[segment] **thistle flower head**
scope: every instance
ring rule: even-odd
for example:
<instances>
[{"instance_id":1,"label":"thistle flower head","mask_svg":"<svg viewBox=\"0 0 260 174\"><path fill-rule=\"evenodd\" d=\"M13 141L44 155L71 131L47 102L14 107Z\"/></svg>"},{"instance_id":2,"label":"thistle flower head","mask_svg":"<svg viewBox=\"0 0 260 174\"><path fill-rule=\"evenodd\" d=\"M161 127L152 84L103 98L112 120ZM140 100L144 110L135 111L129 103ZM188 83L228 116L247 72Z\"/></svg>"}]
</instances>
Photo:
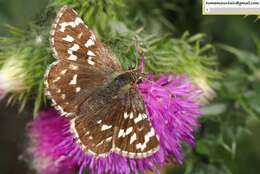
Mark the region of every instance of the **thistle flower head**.
<instances>
[{"instance_id":1,"label":"thistle flower head","mask_svg":"<svg viewBox=\"0 0 260 174\"><path fill-rule=\"evenodd\" d=\"M147 170L159 171L159 168L169 161L176 163L181 163L183 159L181 143L185 142L191 145L194 145L194 126L198 126L197 117L200 115L199 106L196 101L199 91L186 76L161 75L158 79L149 74L146 79L138 87L139 91L143 97L147 111L153 126L160 140L160 149L154 155L141 159L137 159L124 157L115 153L112 153L105 157L95 157L84 153L76 142L70 130L70 123L68 119L60 116L53 110L49 110L45 112L40 113L38 117L32 122L29 131L29 135L31 142L28 151L33 157L33 166L38 170L40 174L53 174L65 172L72 172L76 169L81 173L85 170L89 170L93 173L106 173L125 174L142 172L143 174ZM44 165L36 165L45 161Z\"/></svg>"},{"instance_id":2,"label":"thistle flower head","mask_svg":"<svg viewBox=\"0 0 260 174\"><path fill-rule=\"evenodd\" d=\"M30 162L30 168L37 169L38 173L43 174L56 174L63 173L68 174L73 172L76 167L76 164L72 162L72 160L67 154L62 151L59 151L58 149L60 142L63 142L65 137L63 134L63 130L66 126L68 124L68 120L62 117L60 117L56 111L52 109L47 110L49 111L39 113L38 117L34 121L28 125L28 136L30 139L29 145L26 152L32 159Z\"/></svg>"},{"instance_id":3,"label":"thistle flower head","mask_svg":"<svg viewBox=\"0 0 260 174\"><path fill-rule=\"evenodd\" d=\"M8 59L7 59L0 70L0 99L4 97L7 93L12 92L18 92L23 90L26 89L25 78L26 77L23 65L23 61L20 60L15 58L16 57L12 57Z\"/></svg>"},{"instance_id":4,"label":"thistle flower head","mask_svg":"<svg viewBox=\"0 0 260 174\"><path fill-rule=\"evenodd\" d=\"M203 93L200 95L198 100L201 105L204 105L209 103L209 101L211 101L216 95L215 91L214 90L210 85L206 78L200 77L197 77L193 78L194 83L201 89Z\"/></svg>"}]
</instances>

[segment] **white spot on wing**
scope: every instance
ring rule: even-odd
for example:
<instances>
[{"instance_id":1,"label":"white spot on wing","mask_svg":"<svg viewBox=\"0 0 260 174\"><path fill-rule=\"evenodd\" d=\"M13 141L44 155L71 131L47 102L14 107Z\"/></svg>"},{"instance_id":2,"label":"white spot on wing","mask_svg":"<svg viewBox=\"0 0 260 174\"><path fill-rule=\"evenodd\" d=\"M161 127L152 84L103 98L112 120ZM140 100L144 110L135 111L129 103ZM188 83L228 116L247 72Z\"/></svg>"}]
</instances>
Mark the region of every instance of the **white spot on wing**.
<instances>
[{"instance_id":1,"label":"white spot on wing","mask_svg":"<svg viewBox=\"0 0 260 174\"><path fill-rule=\"evenodd\" d=\"M88 48L96 44L95 43L92 39L90 39L85 43L85 47Z\"/></svg>"},{"instance_id":2,"label":"white spot on wing","mask_svg":"<svg viewBox=\"0 0 260 174\"><path fill-rule=\"evenodd\" d=\"M81 18L77 17L75 20L75 22L74 22L76 26L82 23L83 25L84 23Z\"/></svg>"},{"instance_id":3,"label":"white spot on wing","mask_svg":"<svg viewBox=\"0 0 260 174\"><path fill-rule=\"evenodd\" d=\"M81 88L80 87L76 87L76 91L77 93L80 92Z\"/></svg>"},{"instance_id":4,"label":"white spot on wing","mask_svg":"<svg viewBox=\"0 0 260 174\"><path fill-rule=\"evenodd\" d=\"M86 136L90 134L90 132L88 131L83 135Z\"/></svg>"},{"instance_id":5,"label":"white spot on wing","mask_svg":"<svg viewBox=\"0 0 260 174\"><path fill-rule=\"evenodd\" d=\"M69 42L73 42L74 40L74 38L72 36L68 35L67 36L63 38L63 40Z\"/></svg>"},{"instance_id":6,"label":"white spot on wing","mask_svg":"<svg viewBox=\"0 0 260 174\"><path fill-rule=\"evenodd\" d=\"M148 142L149 144L150 138L153 138L151 137L155 136L155 132L153 128L151 127L150 131L145 135L144 140L145 140L144 143L138 143L136 146L137 149L141 149L142 152L146 147L147 145Z\"/></svg>"},{"instance_id":7,"label":"white spot on wing","mask_svg":"<svg viewBox=\"0 0 260 174\"><path fill-rule=\"evenodd\" d=\"M74 44L71 48L68 49L72 51L76 51L81 47L77 44Z\"/></svg>"},{"instance_id":8,"label":"white spot on wing","mask_svg":"<svg viewBox=\"0 0 260 174\"><path fill-rule=\"evenodd\" d=\"M134 119L134 123L137 123L143 119L142 113L141 115L140 113L137 115L139 116Z\"/></svg>"},{"instance_id":9,"label":"white spot on wing","mask_svg":"<svg viewBox=\"0 0 260 174\"><path fill-rule=\"evenodd\" d=\"M139 128L137 128L139 132L143 130L145 128L143 127Z\"/></svg>"},{"instance_id":10,"label":"white spot on wing","mask_svg":"<svg viewBox=\"0 0 260 174\"><path fill-rule=\"evenodd\" d=\"M73 70L78 70L78 66L76 65L71 64L70 63L69 68Z\"/></svg>"},{"instance_id":11,"label":"white spot on wing","mask_svg":"<svg viewBox=\"0 0 260 174\"><path fill-rule=\"evenodd\" d=\"M130 119L133 119L134 116L132 111L130 114Z\"/></svg>"},{"instance_id":12,"label":"white spot on wing","mask_svg":"<svg viewBox=\"0 0 260 174\"><path fill-rule=\"evenodd\" d=\"M87 53L88 56L95 56L95 55L90 49Z\"/></svg>"},{"instance_id":13,"label":"white spot on wing","mask_svg":"<svg viewBox=\"0 0 260 174\"><path fill-rule=\"evenodd\" d=\"M136 149L141 149L142 152L146 147L146 143L143 144L139 143L136 145Z\"/></svg>"},{"instance_id":14,"label":"white spot on wing","mask_svg":"<svg viewBox=\"0 0 260 174\"><path fill-rule=\"evenodd\" d=\"M62 70L60 74L64 75L67 71L67 69L63 69L65 70Z\"/></svg>"},{"instance_id":15,"label":"white spot on wing","mask_svg":"<svg viewBox=\"0 0 260 174\"><path fill-rule=\"evenodd\" d=\"M130 144L131 144L137 139L136 134L135 132L131 137L130 140Z\"/></svg>"},{"instance_id":16,"label":"white spot on wing","mask_svg":"<svg viewBox=\"0 0 260 174\"><path fill-rule=\"evenodd\" d=\"M53 80L54 83L60 80L62 78L58 76L58 77Z\"/></svg>"},{"instance_id":17,"label":"white spot on wing","mask_svg":"<svg viewBox=\"0 0 260 174\"><path fill-rule=\"evenodd\" d=\"M91 59L94 57L89 57L88 60L87 60L90 65L94 65L96 63Z\"/></svg>"},{"instance_id":18,"label":"white spot on wing","mask_svg":"<svg viewBox=\"0 0 260 174\"><path fill-rule=\"evenodd\" d=\"M120 129L118 134L118 138L123 137L124 133L124 129Z\"/></svg>"},{"instance_id":19,"label":"white spot on wing","mask_svg":"<svg viewBox=\"0 0 260 174\"><path fill-rule=\"evenodd\" d=\"M77 56L73 55L71 55L66 59L76 61L77 60Z\"/></svg>"},{"instance_id":20,"label":"white spot on wing","mask_svg":"<svg viewBox=\"0 0 260 174\"><path fill-rule=\"evenodd\" d=\"M97 147L103 144L105 142L103 141L102 141L95 146Z\"/></svg>"},{"instance_id":21,"label":"white spot on wing","mask_svg":"<svg viewBox=\"0 0 260 174\"><path fill-rule=\"evenodd\" d=\"M93 39L91 40L96 41L96 38L94 34L92 32L92 36L91 34L90 39Z\"/></svg>"},{"instance_id":22,"label":"white spot on wing","mask_svg":"<svg viewBox=\"0 0 260 174\"><path fill-rule=\"evenodd\" d=\"M64 22L58 25L60 25L60 31L63 32L64 32L66 27L72 25L72 23L70 22Z\"/></svg>"},{"instance_id":23,"label":"white spot on wing","mask_svg":"<svg viewBox=\"0 0 260 174\"><path fill-rule=\"evenodd\" d=\"M147 116L144 112L143 115L142 113L143 119L147 118Z\"/></svg>"},{"instance_id":24,"label":"white spot on wing","mask_svg":"<svg viewBox=\"0 0 260 174\"><path fill-rule=\"evenodd\" d=\"M128 116L127 112L124 112L124 119L127 119L128 117Z\"/></svg>"},{"instance_id":25,"label":"white spot on wing","mask_svg":"<svg viewBox=\"0 0 260 174\"><path fill-rule=\"evenodd\" d=\"M58 25L60 25L60 31L63 32L65 31L66 27L70 26L70 27L74 28L78 26L79 24L83 23L82 19L78 17L74 20L76 21L66 22L64 22Z\"/></svg>"},{"instance_id":26,"label":"white spot on wing","mask_svg":"<svg viewBox=\"0 0 260 174\"><path fill-rule=\"evenodd\" d=\"M62 94L61 97L63 100L67 97L66 96L65 94Z\"/></svg>"},{"instance_id":27,"label":"white spot on wing","mask_svg":"<svg viewBox=\"0 0 260 174\"><path fill-rule=\"evenodd\" d=\"M112 137L107 137L109 138L105 138L107 139L104 141L109 142L112 140Z\"/></svg>"},{"instance_id":28,"label":"white spot on wing","mask_svg":"<svg viewBox=\"0 0 260 174\"><path fill-rule=\"evenodd\" d=\"M71 48L67 49L69 50L67 51L70 56L67 58L70 60L76 61L77 60L77 56L75 55L73 55L73 51L77 51L80 47L78 44L74 44Z\"/></svg>"},{"instance_id":29,"label":"white spot on wing","mask_svg":"<svg viewBox=\"0 0 260 174\"><path fill-rule=\"evenodd\" d=\"M130 133L132 132L133 128L134 127L130 127L126 130L125 135L131 134Z\"/></svg>"},{"instance_id":30,"label":"white spot on wing","mask_svg":"<svg viewBox=\"0 0 260 174\"><path fill-rule=\"evenodd\" d=\"M83 33L82 32L76 37L81 38L83 34Z\"/></svg>"},{"instance_id":31,"label":"white spot on wing","mask_svg":"<svg viewBox=\"0 0 260 174\"><path fill-rule=\"evenodd\" d=\"M102 131L112 128L112 125L104 125L106 124L102 125L101 130Z\"/></svg>"},{"instance_id":32,"label":"white spot on wing","mask_svg":"<svg viewBox=\"0 0 260 174\"><path fill-rule=\"evenodd\" d=\"M127 136L128 135L133 131L133 127L130 127L125 130L123 129L120 129L118 134L118 138Z\"/></svg>"},{"instance_id":33,"label":"white spot on wing","mask_svg":"<svg viewBox=\"0 0 260 174\"><path fill-rule=\"evenodd\" d=\"M69 84L71 85L75 85L77 82L77 75L76 73L73 77L73 78L70 82Z\"/></svg>"}]
</instances>

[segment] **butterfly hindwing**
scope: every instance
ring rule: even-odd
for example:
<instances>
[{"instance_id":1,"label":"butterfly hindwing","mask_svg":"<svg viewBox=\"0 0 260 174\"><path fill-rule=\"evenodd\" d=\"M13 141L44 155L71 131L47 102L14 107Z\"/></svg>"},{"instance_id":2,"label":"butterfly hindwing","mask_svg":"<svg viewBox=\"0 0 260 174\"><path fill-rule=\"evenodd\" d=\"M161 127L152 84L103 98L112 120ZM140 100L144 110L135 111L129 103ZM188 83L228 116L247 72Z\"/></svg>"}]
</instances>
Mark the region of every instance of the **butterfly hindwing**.
<instances>
[{"instance_id":1,"label":"butterfly hindwing","mask_svg":"<svg viewBox=\"0 0 260 174\"><path fill-rule=\"evenodd\" d=\"M72 130L82 148L88 153L99 156L107 155L111 152L114 152L130 158L141 158L149 156L154 153L159 149L159 140L145 111L143 100L137 90L133 88L131 88L128 93L107 103L102 108L92 113L98 113L95 115L83 115L72 120Z\"/></svg>"},{"instance_id":2,"label":"butterfly hindwing","mask_svg":"<svg viewBox=\"0 0 260 174\"><path fill-rule=\"evenodd\" d=\"M116 116L116 112L118 112L119 100L108 103L99 110L95 112L99 113L90 115L89 113L86 115L82 115L71 120L71 130L74 135L76 135L77 141L85 152L96 156L104 156L110 153L113 147L114 135L115 134L114 129L114 124L117 118Z\"/></svg>"},{"instance_id":3,"label":"butterfly hindwing","mask_svg":"<svg viewBox=\"0 0 260 174\"><path fill-rule=\"evenodd\" d=\"M118 115L115 125L116 125L116 129L114 151L124 156L135 158L141 158L149 156L159 150L159 139L146 113L144 103L142 98L137 89L133 87L126 93L122 103L124 103L125 108L123 112Z\"/></svg>"}]
</instances>

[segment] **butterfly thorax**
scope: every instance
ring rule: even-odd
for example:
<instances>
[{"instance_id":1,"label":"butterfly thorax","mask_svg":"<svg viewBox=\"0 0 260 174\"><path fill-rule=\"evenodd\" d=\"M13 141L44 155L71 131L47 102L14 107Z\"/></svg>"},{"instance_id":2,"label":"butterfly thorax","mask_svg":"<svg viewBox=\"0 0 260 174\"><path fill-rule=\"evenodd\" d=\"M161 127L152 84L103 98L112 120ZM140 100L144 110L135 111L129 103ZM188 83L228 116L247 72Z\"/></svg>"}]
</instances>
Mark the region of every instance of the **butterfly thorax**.
<instances>
[{"instance_id":1,"label":"butterfly thorax","mask_svg":"<svg viewBox=\"0 0 260 174\"><path fill-rule=\"evenodd\" d=\"M129 70L117 76L117 77L107 86L113 90L119 90L125 87L125 86L129 86L130 87L137 84L141 82L141 81L144 77L144 74L142 73L138 70Z\"/></svg>"}]
</instances>

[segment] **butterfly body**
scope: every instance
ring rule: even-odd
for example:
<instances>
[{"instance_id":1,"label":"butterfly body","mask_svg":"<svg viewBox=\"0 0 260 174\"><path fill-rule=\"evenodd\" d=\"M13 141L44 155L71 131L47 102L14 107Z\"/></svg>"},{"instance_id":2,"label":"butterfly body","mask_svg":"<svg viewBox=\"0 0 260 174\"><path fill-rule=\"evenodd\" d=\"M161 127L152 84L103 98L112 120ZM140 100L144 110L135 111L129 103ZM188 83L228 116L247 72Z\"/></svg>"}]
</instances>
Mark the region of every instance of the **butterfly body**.
<instances>
[{"instance_id":1,"label":"butterfly body","mask_svg":"<svg viewBox=\"0 0 260 174\"><path fill-rule=\"evenodd\" d=\"M119 92L117 91L121 91L125 88L126 91L130 88L134 86L135 88L137 84L137 83L141 81L143 78L144 74L140 72L137 70L129 70L119 75L113 79L111 83L108 84L105 88L106 91L109 92L113 93L114 94ZM129 86L128 87L128 88L125 87Z\"/></svg>"},{"instance_id":2,"label":"butterfly body","mask_svg":"<svg viewBox=\"0 0 260 174\"><path fill-rule=\"evenodd\" d=\"M137 84L143 77L145 75L138 70L129 70L127 71L122 73L116 77L110 82L108 84L98 88L92 93L88 96L86 96L86 100L82 102L82 103L79 108L79 111L77 111L77 115L91 115L93 114L98 115L104 105L108 105L108 103L112 103L119 99L123 100L124 99L124 95L128 92L130 88L132 88L136 89L137 88Z\"/></svg>"},{"instance_id":3,"label":"butterfly body","mask_svg":"<svg viewBox=\"0 0 260 174\"><path fill-rule=\"evenodd\" d=\"M110 154L112 152L131 158L143 158L154 154L159 148L159 139L155 132L147 115L143 99L138 90L137 86L145 76L139 69L132 69L124 71L117 59L109 49L105 47L102 43L84 23L74 10L68 7L63 7L58 14L52 28L50 40L56 62L52 64L46 72L45 79L46 91L47 95L51 98L54 105L61 114L70 118L71 132L74 136L76 141L86 153L100 157Z\"/></svg>"}]
</instances>

